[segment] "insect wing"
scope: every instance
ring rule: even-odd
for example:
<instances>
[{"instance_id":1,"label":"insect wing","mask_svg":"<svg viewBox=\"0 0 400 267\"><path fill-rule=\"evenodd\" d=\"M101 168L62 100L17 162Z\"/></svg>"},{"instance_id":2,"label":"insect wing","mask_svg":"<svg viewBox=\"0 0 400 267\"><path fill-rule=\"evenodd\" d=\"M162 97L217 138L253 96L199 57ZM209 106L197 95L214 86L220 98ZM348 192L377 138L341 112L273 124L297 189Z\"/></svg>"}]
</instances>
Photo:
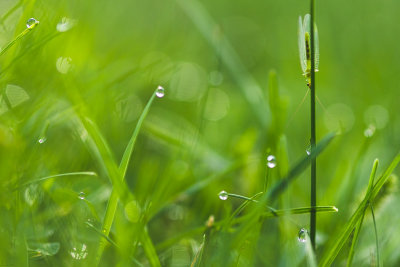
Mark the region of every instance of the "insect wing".
<instances>
[{"instance_id":1,"label":"insect wing","mask_svg":"<svg viewBox=\"0 0 400 267\"><path fill-rule=\"evenodd\" d=\"M307 65L306 60L306 56L305 37L305 33L301 16L299 17L298 36L298 40L299 52L301 67L304 74L306 71Z\"/></svg>"}]
</instances>

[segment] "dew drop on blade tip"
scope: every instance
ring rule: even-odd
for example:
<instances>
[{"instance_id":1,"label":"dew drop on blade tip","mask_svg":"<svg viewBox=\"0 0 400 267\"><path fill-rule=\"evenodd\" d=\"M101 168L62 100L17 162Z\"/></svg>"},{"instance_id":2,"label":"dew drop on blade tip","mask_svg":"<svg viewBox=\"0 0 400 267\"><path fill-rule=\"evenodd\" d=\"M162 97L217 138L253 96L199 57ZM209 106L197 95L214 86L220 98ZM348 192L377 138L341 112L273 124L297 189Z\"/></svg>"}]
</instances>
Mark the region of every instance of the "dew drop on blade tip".
<instances>
[{"instance_id":1,"label":"dew drop on blade tip","mask_svg":"<svg viewBox=\"0 0 400 267\"><path fill-rule=\"evenodd\" d=\"M221 191L218 195L221 200L227 200L228 198L228 193L225 191Z\"/></svg>"},{"instance_id":2,"label":"dew drop on blade tip","mask_svg":"<svg viewBox=\"0 0 400 267\"><path fill-rule=\"evenodd\" d=\"M156 90L156 96L160 98L164 97L165 93L165 89L161 86L158 86Z\"/></svg>"},{"instance_id":3,"label":"dew drop on blade tip","mask_svg":"<svg viewBox=\"0 0 400 267\"><path fill-rule=\"evenodd\" d=\"M39 21L34 18L31 18L27 20L26 24L27 28L31 29L32 28L36 26L38 23L39 25Z\"/></svg>"}]
</instances>

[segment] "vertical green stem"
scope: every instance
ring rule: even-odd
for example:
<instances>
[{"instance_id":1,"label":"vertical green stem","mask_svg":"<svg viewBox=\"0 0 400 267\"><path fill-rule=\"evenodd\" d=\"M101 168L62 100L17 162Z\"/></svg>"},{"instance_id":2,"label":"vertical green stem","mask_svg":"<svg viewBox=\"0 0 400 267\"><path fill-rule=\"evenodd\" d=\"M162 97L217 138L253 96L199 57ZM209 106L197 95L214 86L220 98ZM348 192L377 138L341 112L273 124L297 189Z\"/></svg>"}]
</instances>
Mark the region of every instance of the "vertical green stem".
<instances>
[{"instance_id":1,"label":"vertical green stem","mask_svg":"<svg viewBox=\"0 0 400 267\"><path fill-rule=\"evenodd\" d=\"M311 40L311 84L310 88L311 94L311 137L310 141L311 145L311 151L315 150L316 137L315 100L315 48L314 35L314 12L315 0L310 0L310 14L311 18L310 22ZM315 207L317 203L316 202L316 157L314 157L311 162L311 207ZM314 208L310 215L310 237L312 246L315 251L316 220L316 213Z\"/></svg>"}]
</instances>

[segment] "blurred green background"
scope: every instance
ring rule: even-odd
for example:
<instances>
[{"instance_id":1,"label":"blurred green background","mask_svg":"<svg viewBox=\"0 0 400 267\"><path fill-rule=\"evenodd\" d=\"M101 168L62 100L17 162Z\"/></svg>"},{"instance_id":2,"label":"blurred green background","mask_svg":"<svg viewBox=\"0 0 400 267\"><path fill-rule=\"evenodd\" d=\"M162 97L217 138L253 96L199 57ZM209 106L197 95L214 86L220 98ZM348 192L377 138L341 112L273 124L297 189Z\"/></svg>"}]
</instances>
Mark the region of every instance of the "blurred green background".
<instances>
[{"instance_id":1,"label":"blurred green background","mask_svg":"<svg viewBox=\"0 0 400 267\"><path fill-rule=\"evenodd\" d=\"M306 155L310 133L309 97L303 102L307 89L300 67L297 43L298 17L308 13L309 1L263 1L121 0L73 1L51 0L23 1L1 0L0 5L0 47L4 47L25 29L29 17L41 22L0 57L0 175L0 237L0 265L11 266L92 266L99 234L84 223L88 221L101 226L112 185L87 142L87 132L82 127L82 117L95 123L107 142L118 165L141 112L158 85L165 87L165 97L155 99L138 138L125 180L135 199L133 207L120 202L110 237L121 247L107 246L100 266L124 265L120 257L136 240L123 233L138 221L130 215L145 214L145 222L162 266L190 266L201 243L205 223L212 214L217 222L224 219L243 201L233 200L221 201L217 194L222 190L250 197L263 190L267 154L276 155L277 167L271 170L270 186L284 176L286 162L291 166ZM399 150L400 140L398 72L400 68L398 1L339 1L317 1L316 18L319 33L320 65L316 77L317 105L317 140L330 132L341 132L318 159L318 205L335 205L340 212L318 215L317 243L322 253L327 242L333 239L359 203L368 183L369 174L374 158L380 158L380 172ZM270 219L265 221L250 256L238 260L239 266L291 266L304 263L304 251L296 236L301 227L308 228L309 215L295 215L287 219ZM399 266L400 231L396 225L400 217L395 211L400 202L394 175L375 208L382 259L386 266ZM310 191L308 169L292 183L275 208L308 207ZM372 220L368 214L365 220L354 262L367 265L376 260L375 243ZM41 177L80 171L95 171L98 176L58 177L27 185L23 184ZM271 100L269 90L270 70L276 71L280 95ZM145 266L150 264L139 244L133 256ZM346 262L345 252L336 262L340 266Z\"/></svg>"}]
</instances>

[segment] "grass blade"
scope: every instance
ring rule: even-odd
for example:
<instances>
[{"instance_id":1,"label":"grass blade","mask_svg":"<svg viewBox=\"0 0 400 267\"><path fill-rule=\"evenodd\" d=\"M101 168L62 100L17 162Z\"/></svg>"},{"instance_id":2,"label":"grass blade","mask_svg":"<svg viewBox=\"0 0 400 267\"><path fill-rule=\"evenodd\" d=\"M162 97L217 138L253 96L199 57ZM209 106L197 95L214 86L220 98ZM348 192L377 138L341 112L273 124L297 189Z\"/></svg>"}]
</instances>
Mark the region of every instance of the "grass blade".
<instances>
[{"instance_id":1,"label":"grass blade","mask_svg":"<svg viewBox=\"0 0 400 267\"><path fill-rule=\"evenodd\" d=\"M153 93L141 115L134 131L126 148L121 161L119 168L121 182L124 180L130 159L139 133L144 120L149 112L151 105L156 95L157 90L153 92ZM109 234L115 215L119 199L119 192L114 188L113 188L106 210L102 228L103 233L107 235ZM96 267L100 260L105 246L104 242L100 242L97 253Z\"/></svg>"},{"instance_id":2,"label":"grass blade","mask_svg":"<svg viewBox=\"0 0 400 267\"><path fill-rule=\"evenodd\" d=\"M359 221L363 215L365 210L369 203L373 201L388 178L400 161L400 154L398 154L391 163L385 171L380 177L371 190L365 195L364 199L360 204L357 209L352 216L345 226L343 231L338 235L338 237L333 244L329 248L323 256L320 263L320 266L330 266L349 237L356 225Z\"/></svg>"},{"instance_id":3,"label":"grass blade","mask_svg":"<svg viewBox=\"0 0 400 267\"><path fill-rule=\"evenodd\" d=\"M97 176L97 173L93 172L73 172L69 173L57 174L43 177L34 179L19 186L13 189L13 190L17 190L24 187L29 186L29 185L42 182L52 178L62 177L69 176Z\"/></svg>"},{"instance_id":4,"label":"grass blade","mask_svg":"<svg viewBox=\"0 0 400 267\"><path fill-rule=\"evenodd\" d=\"M379 242L377 228L375 216L373 207L371 203L370 204L371 214L372 216L374 228L376 243L377 262L377 266L379 267L380 265L380 255Z\"/></svg>"},{"instance_id":5,"label":"grass blade","mask_svg":"<svg viewBox=\"0 0 400 267\"><path fill-rule=\"evenodd\" d=\"M351 266L354 255L355 249L360 231L361 231L361 228L365 215L366 208L364 211L360 219L355 228L351 246L347 262L347 266ZM367 189L367 193L365 194L369 194L373 186L374 180L376 173L379 161L376 159L374 162L372 170L370 176L369 183Z\"/></svg>"},{"instance_id":6,"label":"grass blade","mask_svg":"<svg viewBox=\"0 0 400 267\"><path fill-rule=\"evenodd\" d=\"M4 47L0 52L0 56L1 56L11 48L15 43L26 35L34 29L39 23L37 20L37 23L34 24L30 27L28 27L17 36Z\"/></svg>"}]
</instances>

